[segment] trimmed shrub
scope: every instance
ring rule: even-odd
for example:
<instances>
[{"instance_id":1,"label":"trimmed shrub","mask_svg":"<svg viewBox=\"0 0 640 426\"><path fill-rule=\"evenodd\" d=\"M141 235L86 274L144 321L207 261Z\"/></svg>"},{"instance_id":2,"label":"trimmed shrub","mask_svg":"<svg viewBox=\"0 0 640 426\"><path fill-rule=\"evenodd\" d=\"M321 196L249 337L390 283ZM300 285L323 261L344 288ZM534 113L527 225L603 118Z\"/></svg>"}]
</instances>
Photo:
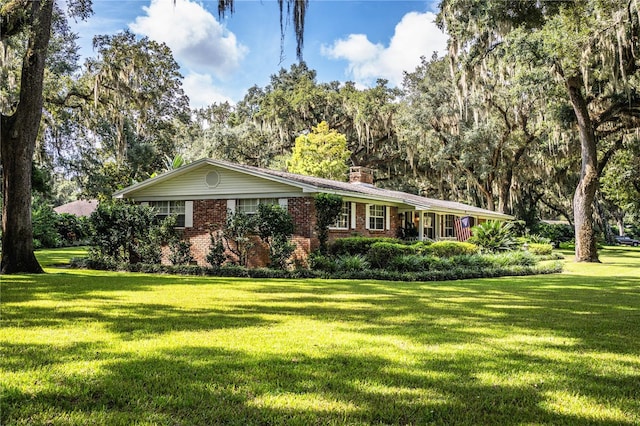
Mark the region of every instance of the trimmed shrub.
<instances>
[{"instance_id":1,"label":"trimmed shrub","mask_svg":"<svg viewBox=\"0 0 640 426\"><path fill-rule=\"evenodd\" d=\"M184 240L174 240L169 243L170 254L169 255L169 261L174 265L189 265L193 262L195 262L195 260L191 253L191 242Z\"/></svg>"},{"instance_id":2,"label":"trimmed shrub","mask_svg":"<svg viewBox=\"0 0 640 426\"><path fill-rule=\"evenodd\" d=\"M388 261L387 269L400 272L418 272L430 269L430 264L435 260L432 257L415 254L408 254L394 257Z\"/></svg>"},{"instance_id":3,"label":"trimmed shrub","mask_svg":"<svg viewBox=\"0 0 640 426\"><path fill-rule=\"evenodd\" d=\"M318 240L320 245L319 249L322 254L327 254L327 243L329 235L329 228L336 220L340 214L342 207L342 197L336 194L320 193L314 197L314 201L316 212L316 228Z\"/></svg>"},{"instance_id":4,"label":"trimmed shrub","mask_svg":"<svg viewBox=\"0 0 640 426\"><path fill-rule=\"evenodd\" d=\"M528 251L533 254L536 255L543 256L550 255L552 252L553 248L552 244L548 243L530 243L528 246Z\"/></svg>"},{"instance_id":5,"label":"trimmed shrub","mask_svg":"<svg viewBox=\"0 0 640 426\"><path fill-rule=\"evenodd\" d=\"M411 246L410 246L395 242L377 242L372 244L366 256L368 260L374 268L385 269L391 259L404 255L413 254Z\"/></svg>"},{"instance_id":6,"label":"trimmed shrub","mask_svg":"<svg viewBox=\"0 0 640 426\"><path fill-rule=\"evenodd\" d=\"M334 256L351 255L359 254L363 255L367 255L372 245L378 242L399 243L399 240L393 238L383 237L376 238L362 237L349 237L345 238L341 238L334 241L329 248L329 254Z\"/></svg>"},{"instance_id":7,"label":"trimmed shrub","mask_svg":"<svg viewBox=\"0 0 640 426\"><path fill-rule=\"evenodd\" d=\"M533 254L529 252L519 251L512 251L496 254L484 255L490 262L494 267L500 267L517 266L515 265L524 266L532 266L536 264L538 260Z\"/></svg>"},{"instance_id":8,"label":"trimmed shrub","mask_svg":"<svg viewBox=\"0 0 640 426\"><path fill-rule=\"evenodd\" d=\"M438 241L424 247L425 251L429 254L440 257L448 257L467 254L474 254L478 252L478 247L472 243L455 241Z\"/></svg>"}]
</instances>

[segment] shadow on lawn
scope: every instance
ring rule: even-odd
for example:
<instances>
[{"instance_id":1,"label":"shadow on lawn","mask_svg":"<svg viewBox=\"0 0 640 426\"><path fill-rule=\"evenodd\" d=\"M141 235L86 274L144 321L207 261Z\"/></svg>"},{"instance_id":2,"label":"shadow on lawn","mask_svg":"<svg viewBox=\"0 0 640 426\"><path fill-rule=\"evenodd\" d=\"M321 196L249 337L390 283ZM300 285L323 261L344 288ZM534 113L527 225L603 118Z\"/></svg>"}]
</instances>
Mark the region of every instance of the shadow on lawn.
<instances>
[{"instance_id":1,"label":"shadow on lawn","mask_svg":"<svg viewBox=\"0 0 640 426\"><path fill-rule=\"evenodd\" d=\"M20 418L67 423L73 417L80 424L102 419L105 424L157 423L162 424L229 424L234 425L301 424L522 424L531 422L549 424L627 425L632 423L563 415L544 408L546 384L542 382L532 385L487 385L478 380L474 364L462 359L440 360L425 360L420 365L408 366L375 356L329 353L319 357L308 357L303 354L294 357L262 356L215 348L187 347L146 357L108 360L97 374L87 378L80 374L66 376L56 384L35 395L22 393L11 389L5 390L2 406L3 425ZM578 383L593 386L592 393L599 396L617 382L602 382L586 377ZM512 367L523 369L529 359L514 359ZM486 365L482 368L490 373L501 367ZM78 355L87 356L86 348L76 348ZM473 362L480 363L488 360L471 356ZM34 411L47 406L46 414Z\"/></svg>"}]
</instances>

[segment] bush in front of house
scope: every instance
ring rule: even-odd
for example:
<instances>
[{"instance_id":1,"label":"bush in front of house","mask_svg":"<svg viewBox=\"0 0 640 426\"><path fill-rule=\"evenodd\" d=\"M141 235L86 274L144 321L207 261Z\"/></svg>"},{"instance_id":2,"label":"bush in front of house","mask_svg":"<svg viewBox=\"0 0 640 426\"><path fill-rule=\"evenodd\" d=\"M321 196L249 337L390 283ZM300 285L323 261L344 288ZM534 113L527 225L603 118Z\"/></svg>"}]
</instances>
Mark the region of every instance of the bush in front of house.
<instances>
[{"instance_id":1,"label":"bush in front of house","mask_svg":"<svg viewBox=\"0 0 640 426\"><path fill-rule=\"evenodd\" d=\"M209 265L214 269L219 268L222 266L226 259L224 243L223 242L221 233L219 231L214 233L213 230L210 234L210 240L209 249L206 256L206 260Z\"/></svg>"},{"instance_id":2,"label":"bush in front of house","mask_svg":"<svg viewBox=\"0 0 640 426\"><path fill-rule=\"evenodd\" d=\"M414 250L411 246L397 242L376 242L371 245L366 255L367 259L373 267L380 269L385 269L391 259L404 255L415 254Z\"/></svg>"},{"instance_id":3,"label":"bush in front of house","mask_svg":"<svg viewBox=\"0 0 640 426\"><path fill-rule=\"evenodd\" d=\"M478 246L469 242L449 241L437 241L425 247L425 252L434 256L441 257L448 257L467 254L476 254L479 250Z\"/></svg>"},{"instance_id":4,"label":"bush in front of house","mask_svg":"<svg viewBox=\"0 0 640 426\"><path fill-rule=\"evenodd\" d=\"M316 215L316 225L317 237L319 241L319 249L320 253L325 254L327 253L327 244L329 236L329 227L335 223L341 213L343 201L341 196L334 194L320 193L315 195L314 200Z\"/></svg>"},{"instance_id":5,"label":"bush in front of house","mask_svg":"<svg viewBox=\"0 0 640 426\"><path fill-rule=\"evenodd\" d=\"M384 237L368 237L357 236L353 237L340 238L332 242L327 253L332 256L353 255L358 254L363 255L367 255L372 245L379 242L390 243L400 243L400 240L394 238Z\"/></svg>"},{"instance_id":6,"label":"bush in front of house","mask_svg":"<svg viewBox=\"0 0 640 426\"><path fill-rule=\"evenodd\" d=\"M256 219L258 236L268 245L269 249L270 266L273 268L283 269L287 268L289 260L296 247L290 240L294 230L294 222L292 217L287 210L279 205L267 204L259 204Z\"/></svg>"},{"instance_id":7,"label":"bush in front of house","mask_svg":"<svg viewBox=\"0 0 640 426\"><path fill-rule=\"evenodd\" d=\"M513 230L513 224L508 222L504 223L496 221L487 221L472 228L472 235L467 242L477 245L482 251L489 252L509 251L513 249L518 245Z\"/></svg>"}]
</instances>

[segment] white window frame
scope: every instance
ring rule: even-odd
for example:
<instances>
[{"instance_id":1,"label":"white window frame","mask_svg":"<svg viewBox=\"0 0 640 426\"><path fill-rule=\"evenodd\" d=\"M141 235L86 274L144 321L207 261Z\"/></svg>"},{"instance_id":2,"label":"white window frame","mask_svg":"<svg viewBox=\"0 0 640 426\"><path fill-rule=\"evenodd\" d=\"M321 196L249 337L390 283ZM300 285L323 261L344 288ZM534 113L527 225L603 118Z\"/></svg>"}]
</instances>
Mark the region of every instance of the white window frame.
<instances>
[{"instance_id":1,"label":"white window frame","mask_svg":"<svg viewBox=\"0 0 640 426\"><path fill-rule=\"evenodd\" d=\"M388 216L387 211L388 210L384 205L370 204L367 210L368 214L367 221L368 228L367 229L375 231L384 231L387 227L387 220L386 220Z\"/></svg>"},{"instance_id":2,"label":"white window frame","mask_svg":"<svg viewBox=\"0 0 640 426\"><path fill-rule=\"evenodd\" d=\"M443 237L448 238L455 237L455 215L449 214L445 215L444 214L443 229ZM449 225L449 221L450 219L450 223Z\"/></svg>"},{"instance_id":3,"label":"white window frame","mask_svg":"<svg viewBox=\"0 0 640 426\"><path fill-rule=\"evenodd\" d=\"M235 212L242 212L248 215L252 215L256 214L258 210L258 206L261 204L265 204L280 205L279 198L248 198L244 199L237 199L235 203ZM253 202L252 203L251 207L256 206L251 210L247 210L243 203Z\"/></svg>"},{"instance_id":4,"label":"white window frame","mask_svg":"<svg viewBox=\"0 0 640 426\"><path fill-rule=\"evenodd\" d=\"M340 230L346 230L350 229L351 222L352 218L352 209L353 207L351 202L343 202L341 207L341 211L336 221L329 229Z\"/></svg>"},{"instance_id":5,"label":"white window frame","mask_svg":"<svg viewBox=\"0 0 640 426\"><path fill-rule=\"evenodd\" d=\"M188 227L193 227L193 201L175 200L167 200L165 201L154 201L144 202L143 204L147 205L155 210L157 217L162 218L174 215L178 217L179 228Z\"/></svg>"}]
</instances>

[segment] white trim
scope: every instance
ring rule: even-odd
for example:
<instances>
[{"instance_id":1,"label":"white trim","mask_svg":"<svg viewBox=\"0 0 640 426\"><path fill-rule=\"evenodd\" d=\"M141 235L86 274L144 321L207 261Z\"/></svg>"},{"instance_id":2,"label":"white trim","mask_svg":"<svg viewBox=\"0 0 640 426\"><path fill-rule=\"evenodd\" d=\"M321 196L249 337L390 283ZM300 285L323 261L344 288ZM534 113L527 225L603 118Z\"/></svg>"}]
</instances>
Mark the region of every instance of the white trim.
<instances>
[{"instance_id":1,"label":"white trim","mask_svg":"<svg viewBox=\"0 0 640 426\"><path fill-rule=\"evenodd\" d=\"M185 220L184 227L187 228L193 227L193 201L185 201Z\"/></svg>"},{"instance_id":2,"label":"white trim","mask_svg":"<svg viewBox=\"0 0 640 426\"><path fill-rule=\"evenodd\" d=\"M279 198L278 201L279 206L285 210L288 210L288 198Z\"/></svg>"},{"instance_id":3,"label":"white trim","mask_svg":"<svg viewBox=\"0 0 640 426\"><path fill-rule=\"evenodd\" d=\"M357 219L356 210L357 205L355 202L351 202L351 219L350 217L351 222L350 225L351 229L356 229L356 217Z\"/></svg>"},{"instance_id":4,"label":"white trim","mask_svg":"<svg viewBox=\"0 0 640 426\"><path fill-rule=\"evenodd\" d=\"M385 205L385 212L386 230L390 230L390 223L391 223L390 219L391 207L387 205L386 207Z\"/></svg>"},{"instance_id":5,"label":"white trim","mask_svg":"<svg viewBox=\"0 0 640 426\"><path fill-rule=\"evenodd\" d=\"M232 214L234 214L236 210L236 200L234 199L228 199L227 202L227 210L230 210Z\"/></svg>"},{"instance_id":6,"label":"white trim","mask_svg":"<svg viewBox=\"0 0 640 426\"><path fill-rule=\"evenodd\" d=\"M369 230L370 228L370 206L371 208L372 204L367 204L365 207L365 229Z\"/></svg>"}]
</instances>

